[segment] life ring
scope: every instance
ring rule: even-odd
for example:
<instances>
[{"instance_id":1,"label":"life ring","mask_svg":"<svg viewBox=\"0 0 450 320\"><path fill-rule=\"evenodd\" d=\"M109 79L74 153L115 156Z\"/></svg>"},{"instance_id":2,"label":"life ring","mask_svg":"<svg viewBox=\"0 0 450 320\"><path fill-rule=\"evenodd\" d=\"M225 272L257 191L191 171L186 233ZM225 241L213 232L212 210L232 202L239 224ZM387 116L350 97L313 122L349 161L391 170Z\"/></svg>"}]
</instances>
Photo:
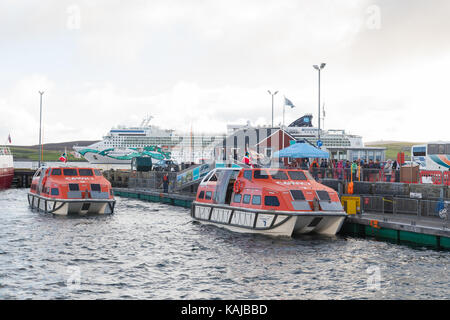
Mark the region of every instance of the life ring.
<instances>
[{"instance_id":1,"label":"life ring","mask_svg":"<svg viewBox=\"0 0 450 320\"><path fill-rule=\"evenodd\" d=\"M235 193L239 193L243 190L244 186L244 182L240 180L237 180L234 185L234 188L233 189Z\"/></svg>"}]
</instances>

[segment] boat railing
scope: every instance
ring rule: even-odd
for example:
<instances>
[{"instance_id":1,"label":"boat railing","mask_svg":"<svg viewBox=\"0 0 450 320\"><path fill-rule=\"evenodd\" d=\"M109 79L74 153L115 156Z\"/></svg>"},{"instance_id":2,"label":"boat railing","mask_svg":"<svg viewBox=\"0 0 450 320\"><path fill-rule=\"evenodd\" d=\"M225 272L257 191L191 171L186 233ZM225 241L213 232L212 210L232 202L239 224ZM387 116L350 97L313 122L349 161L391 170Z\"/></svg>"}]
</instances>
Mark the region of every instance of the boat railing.
<instances>
[{"instance_id":1,"label":"boat railing","mask_svg":"<svg viewBox=\"0 0 450 320\"><path fill-rule=\"evenodd\" d=\"M9 147L5 146L0 146L0 155L11 155L11 151L10 151Z\"/></svg>"}]
</instances>

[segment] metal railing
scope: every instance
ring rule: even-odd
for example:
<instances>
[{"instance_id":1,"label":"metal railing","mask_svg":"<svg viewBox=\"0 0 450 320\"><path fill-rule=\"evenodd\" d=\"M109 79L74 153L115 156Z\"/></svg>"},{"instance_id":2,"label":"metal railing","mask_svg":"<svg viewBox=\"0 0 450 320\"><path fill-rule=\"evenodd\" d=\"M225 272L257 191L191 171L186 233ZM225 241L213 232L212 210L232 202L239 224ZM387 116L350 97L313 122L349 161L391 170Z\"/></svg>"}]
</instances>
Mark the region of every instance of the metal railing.
<instances>
[{"instance_id":1,"label":"metal railing","mask_svg":"<svg viewBox=\"0 0 450 320\"><path fill-rule=\"evenodd\" d=\"M404 198L389 196L372 196L366 195L360 196L361 200L361 213L377 213L408 216L415 216L419 218L432 218L442 222L448 223L449 221L450 201L446 200L430 200L420 199Z\"/></svg>"},{"instance_id":2,"label":"metal railing","mask_svg":"<svg viewBox=\"0 0 450 320\"><path fill-rule=\"evenodd\" d=\"M360 168L353 170L350 168L316 168L318 169L309 168L309 171L316 180L327 179L334 179L342 181L351 181L374 182L401 182L400 169L393 170L390 174L383 169L373 168ZM419 183L426 183L438 185L445 185L450 186L450 171L437 171L421 170L419 173Z\"/></svg>"}]
</instances>

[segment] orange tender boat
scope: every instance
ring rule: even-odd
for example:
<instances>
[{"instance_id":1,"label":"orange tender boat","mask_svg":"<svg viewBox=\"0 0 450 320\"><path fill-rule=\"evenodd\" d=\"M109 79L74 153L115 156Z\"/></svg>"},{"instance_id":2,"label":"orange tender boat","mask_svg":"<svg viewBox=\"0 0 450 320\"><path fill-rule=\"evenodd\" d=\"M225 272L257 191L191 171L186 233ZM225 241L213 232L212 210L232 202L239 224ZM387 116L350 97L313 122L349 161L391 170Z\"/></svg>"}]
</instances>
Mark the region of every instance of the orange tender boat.
<instances>
[{"instance_id":1,"label":"orange tender boat","mask_svg":"<svg viewBox=\"0 0 450 320\"><path fill-rule=\"evenodd\" d=\"M196 199L192 204L191 216L202 223L216 225L233 231L251 233L258 233L277 236L291 236L295 234L317 233L327 235L335 235L340 229L346 216L341 204L337 193L332 189L316 182L307 171L295 169L282 169L270 168L252 169L218 168L213 170L203 179L198 188Z\"/></svg>"},{"instance_id":2,"label":"orange tender boat","mask_svg":"<svg viewBox=\"0 0 450 320\"><path fill-rule=\"evenodd\" d=\"M90 168L62 167L39 168L33 176L30 192L28 194L28 201L31 208L58 215L78 214L82 215L87 214L100 214L113 213L115 202L110 182L106 179L98 169Z\"/></svg>"}]
</instances>

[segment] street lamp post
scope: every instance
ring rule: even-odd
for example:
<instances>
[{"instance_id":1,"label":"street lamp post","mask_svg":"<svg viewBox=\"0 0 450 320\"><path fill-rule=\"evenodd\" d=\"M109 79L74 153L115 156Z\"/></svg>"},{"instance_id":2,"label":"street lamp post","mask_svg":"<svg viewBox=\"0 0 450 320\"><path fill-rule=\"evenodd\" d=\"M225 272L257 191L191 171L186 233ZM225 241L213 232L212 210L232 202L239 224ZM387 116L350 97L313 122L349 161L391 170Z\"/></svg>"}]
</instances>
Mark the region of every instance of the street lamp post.
<instances>
[{"instance_id":1,"label":"street lamp post","mask_svg":"<svg viewBox=\"0 0 450 320\"><path fill-rule=\"evenodd\" d=\"M325 63L321 63L320 66L316 65L313 65L313 66L317 71L318 69L318 142L320 139L320 83L321 85L320 77L321 71L325 66L326 65Z\"/></svg>"},{"instance_id":2,"label":"street lamp post","mask_svg":"<svg viewBox=\"0 0 450 320\"><path fill-rule=\"evenodd\" d=\"M270 90L268 90L268 92L272 97L272 127L273 127L274 111L274 95L275 95L279 92L277 91L276 91L272 94Z\"/></svg>"},{"instance_id":3,"label":"street lamp post","mask_svg":"<svg viewBox=\"0 0 450 320\"><path fill-rule=\"evenodd\" d=\"M39 134L39 143L40 153L38 165L39 169L41 165L41 161L43 161L42 156L42 145L41 136L42 114L42 95L45 93L40 91L39 90L40 98L40 117Z\"/></svg>"}]
</instances>

